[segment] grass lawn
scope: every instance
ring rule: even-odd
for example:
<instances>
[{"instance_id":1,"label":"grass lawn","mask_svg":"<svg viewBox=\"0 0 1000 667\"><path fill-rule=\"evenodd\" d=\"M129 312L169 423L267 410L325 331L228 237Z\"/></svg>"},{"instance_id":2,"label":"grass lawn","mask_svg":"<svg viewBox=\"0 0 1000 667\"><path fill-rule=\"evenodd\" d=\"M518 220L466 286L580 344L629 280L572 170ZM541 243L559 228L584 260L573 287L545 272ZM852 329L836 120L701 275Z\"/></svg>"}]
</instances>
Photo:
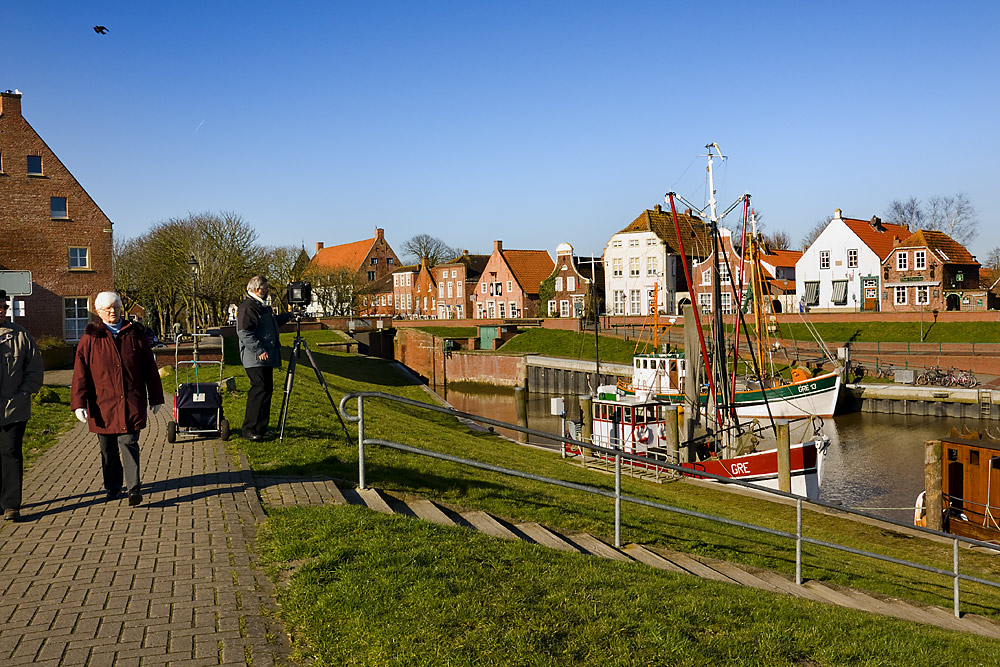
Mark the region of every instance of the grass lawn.
<instances>
[{"instance_id":1,"label":"grass lawn","mask_svg":"<svg viewBox=\"0 0 1000 667\"><path fill-rule=\"evenodd\" d=\"M515 336L498 349L502 353L525 353L584 360L595 360L595 339L593 334L579 333L562 330L551 330L539 328L531 328ZM636 342L613 337L600 336L599 347L601 361L631 365L636 349Z\"/></svg>"},{"instance_id":2,"label":"grass lawn","mask_svg":"<svg viewBox=\"0 0 1000 667\"><path fill-rule=\"evenodd\" d=\"M998 643L905 624L898 634L889 629L895 622L734 588L720 589L715 603L705 604L708 583L692 579L660 591L661 575L645 568L627 567L594 559L572 559L520 545L501 545L467 532L450 533L432 526L352 513L347 508L306 508L270 513L263 536L269 563L291 575L283 592L286 619L304 649L324 656L322 664L405 664L406 656L421 658L408 664L593 664L612 641L626 661L601 664L718 664L730 660L712 637L729 637L734 664L941 664L941 651L983 650L979 657L960 658L950 664L976 663L1000 654ZM486 510L513 522L534 521L562 530L585 531L612 540L614 503L592 495L373 446L366 455L368 484L391 491L423 496L457 508ZM383 438L610 490L614 478L570 464L549 452L521 447L412 407L372 400L365 403L367 437ZM356 428L346 438L310 367L297 371L284 443L235 440L258 473L320 475L357 480ZM631 504L623 505L623 539L714 557L791 574L794 568L794 542ZM805 544L805 577L951 608L951 580ZM678 482L656 484L625 478L624 494L794 532L795 508L730 494L715 487ZM946 569L951 566L951 547L806 510L803 519L806 535ZM381 391L430 402L424 391L388 362L317 349L326 332L305 332L336 400L351 391ZM999 618L997 589L962 582L962 610ZM963 573L1000 580L1000 558L962 552ZM236 366L237 394L227 394L225 410L232 425L241 423L248 380ZM645 641L650 633L674 644L673 626L686 638L680 658L664 657L662 643ZM490 663L465 640L493 635L499 660ZM277 426L283 373L277 376L271 426ZM675 607L692 620L690 629L655 605ZM424 591L424 611L415 610L403 590ZM559 626L558 610L566 610L569 625ZM523 615L525 626L512 628L509 620ZM867 638L844 631L857 625ZM795 648L787 656L778 649L786 643ZM352 647L344 644L351 632L358 636ZM551 643L554 653L535 650ZM545 598L562 579L564 587ZM595 590L590 607L581 603ZM347 525L364 525L360 535ZM653 593L642 596L644 582ZM589 624L601 630L590 636Z\"/></svg>"},{"instance_id":3,"label":"grass lawn","mask_svg":"<svg viewBox=\"0 0 1000 667\"><path fill-rule=\"evenodd\" d=\"M479 335L476 327L459 327L437 326L422 326L415 328L421 331L440 338L475 338Z\"/></svg>"},{"instance_id":4,"label":"grass lawn","mask_svg":"<svg viewBox=\"0 0 1000 667\"><path fill-rule=\"evenodd\" d=\"M45 385L42 392L53 391L58 398L58 402L39 403L37 400L38 394L33 396L31 416L26 427L23 444L24 466L28 467L45 451L58 440L61 435L70 429L76 422L73 412L70 408L70 388L65 386Z\"/></svg>"},{"instance_id":5,"label":"grass lawn","mask_svg":"<svg viewBox=\"0 0 1000 667\"><path fill-rule=\"evenodd\" d=\"M996 664L1000 642L819 604L757 590L659 571L636 563L618 563L524 543L508 542L461 528L444 527L399 516L387 516L358 507L274 509L259 537L263 562L274 576L285 582L278 595L282 616L294 636L297 659L313 659L316 665L430 666L445 665L616 665L957 665Z\"/></svg>"}]
</instances>

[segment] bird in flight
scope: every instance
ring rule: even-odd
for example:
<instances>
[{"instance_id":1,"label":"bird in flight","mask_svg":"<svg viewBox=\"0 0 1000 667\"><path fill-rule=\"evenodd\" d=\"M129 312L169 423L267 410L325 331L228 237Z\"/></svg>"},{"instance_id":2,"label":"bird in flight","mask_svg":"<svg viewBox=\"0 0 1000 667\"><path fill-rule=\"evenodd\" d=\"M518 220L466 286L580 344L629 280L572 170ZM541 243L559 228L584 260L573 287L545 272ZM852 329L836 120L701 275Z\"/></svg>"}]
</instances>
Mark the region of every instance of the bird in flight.
<instances>
[{"instance_id":1,"label":"bird in flight","mask_svg":"<svg viewBox=\"0 0 1000 667\"><path fill-rule=\"evenodd\" d=\"M109 31L108 30L105 26L99 26L101 25L97 26L94 26L93 30L94 28L95 33L101 34L105 34Z\"/></svg>"}]
</instances>

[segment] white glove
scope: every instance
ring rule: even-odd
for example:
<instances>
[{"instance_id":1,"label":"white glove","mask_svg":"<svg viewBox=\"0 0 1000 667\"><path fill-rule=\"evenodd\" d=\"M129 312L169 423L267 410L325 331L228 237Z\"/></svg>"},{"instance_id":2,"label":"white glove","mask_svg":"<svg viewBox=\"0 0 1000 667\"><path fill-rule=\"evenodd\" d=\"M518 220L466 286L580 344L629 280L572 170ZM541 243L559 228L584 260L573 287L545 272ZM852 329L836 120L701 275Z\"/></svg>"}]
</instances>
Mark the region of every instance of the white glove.
<instances>
[{"instance_id":1,"label":"white glove","mask_svg":"<svg viewBox=\"0 0 1000 667\"><path fill-rule=\"evenodd\" d=\"M156 415L161 408L162 408L163 404L159 404L155 405L149 406L153 415Z\"/></svg>"},{"instance_id":2,"label":"white glove","mask_svg":"<svg viewBox=\"0 0 1000 667\"><path fill-rule=\"evenodd\" d=\"M87 409L83 408L75 409L75 414L77 419L81 422L86 423L88 420L89 415Z\"/></svg>"}]
</instances>

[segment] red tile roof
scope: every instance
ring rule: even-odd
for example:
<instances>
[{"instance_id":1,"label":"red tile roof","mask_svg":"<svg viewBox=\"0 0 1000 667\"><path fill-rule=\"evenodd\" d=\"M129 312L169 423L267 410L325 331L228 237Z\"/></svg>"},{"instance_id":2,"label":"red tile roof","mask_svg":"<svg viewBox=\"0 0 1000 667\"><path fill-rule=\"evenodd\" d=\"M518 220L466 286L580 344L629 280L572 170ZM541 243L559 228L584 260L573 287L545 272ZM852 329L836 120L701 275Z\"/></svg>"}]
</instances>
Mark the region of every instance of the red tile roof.
<instances>
[{"instance_id":1,"label":"red tile roof","mask_svg":"<svg viewBox=\"0 0 1000 667\"><path fill-rule=\"evenodd\" d=\"M766 253L761 254L761 260L775 267L794 267L799 258L804 254L800 251L788 250L777 250L771 249Z\"/></svg>"},{"instance_id":2,"label":"red tile roof","mask_svg":"<svg viewBox=\"0 0 1000 667\"><path fill-rule=\"evenodd\" d=\"M652 231L666 244L668 254L679 254L679 246L676 227L669 207L665 210L658 203L652 210L646 209L629 225L618 233ZM687 212L678 211L677 217L685 252L689 257L703 259L711 255L711 237L709 227L703 220Z\"/></svg>"},{"instance_id":3,"label":"red tile roof","mask_svg":"<svg viewBox=\"0 0 1000 667\"><path fill-rule=\"evenodd\" d=\"M501 250L502 254L522 289L529 294L538 294L540 283L553 273L555 264L546 250Z\"/></svg>"},{"instance_id":4,"label":"red tile roof","mask_svg":"<svg viewBox=\"0 0 1000 667\"><path fill-rule=\"evenodd\" d=\"M345 267L355 271L360 270L377 238L377 237L360 241L324 248L316 253L311 262L312 267L316 268L320 267L329 268Z\"/></svg>"},{"instance_id":5,"label":"red tile roof","mask_svg":"<svg viewBox=\"0 0 1000 667\"><path fill-rule=\"evenodd\" d=\"M957 264L979 264L966 248L943 232L934 230L918 230L902 242L898 247L903 248L926 247L933 251L944 263Z\"/></svg>"},{"instance_id":6,"label":"red tile roof","mask_svg":"<svg viewBox=\"0 0 1000 667\"><path fill-rule=\"evenodd\" d=\"M895 244L895 239L905 239L913 234L905 225L898 225L879 222L877 230L870 221L850 218L841 219L882 261L891 254Z\"/></svg>"}]
</instances>

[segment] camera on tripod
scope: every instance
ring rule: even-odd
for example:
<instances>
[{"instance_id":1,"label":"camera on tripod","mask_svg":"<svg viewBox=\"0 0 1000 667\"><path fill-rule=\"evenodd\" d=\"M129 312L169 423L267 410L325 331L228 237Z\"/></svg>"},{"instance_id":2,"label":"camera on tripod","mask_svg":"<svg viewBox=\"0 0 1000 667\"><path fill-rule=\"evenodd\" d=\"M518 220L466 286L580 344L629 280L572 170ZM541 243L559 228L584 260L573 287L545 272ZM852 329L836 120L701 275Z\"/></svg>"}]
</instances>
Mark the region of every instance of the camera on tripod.
<instances>
[{"instance_id":1,"label":"camera on tripod","mask_svg":"<svg viewBox=\"0 0 1000 667\"><path fill-rule=\"evenodd\" d=\"M304 311L307 306L311 303L311 283L307 281L296 281L289 283L286 289L286 303L295 311Z\"/></svg>"}]
</instances>

